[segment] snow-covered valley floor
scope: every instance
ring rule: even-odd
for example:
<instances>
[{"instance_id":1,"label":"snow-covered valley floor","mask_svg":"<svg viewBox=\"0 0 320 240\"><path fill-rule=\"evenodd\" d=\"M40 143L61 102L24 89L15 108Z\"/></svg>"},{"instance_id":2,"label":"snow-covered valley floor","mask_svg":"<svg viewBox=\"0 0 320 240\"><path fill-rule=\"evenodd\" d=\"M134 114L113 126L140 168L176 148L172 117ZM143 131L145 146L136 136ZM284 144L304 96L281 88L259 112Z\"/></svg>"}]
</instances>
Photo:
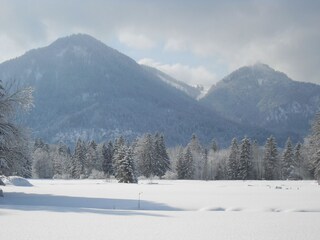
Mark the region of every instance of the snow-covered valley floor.
<instances>
[{"instance_id":1,"label":"snow-covered valley floor","mask_svg":"<svg viewBox=\"0 0 320 240\"><path fill-rule=\"evenodd\" d=\"M0 199L0 240L43 240L64 239L68 240L131 239L148 240L161 239L165 240L226 239L246 240L251 239L271 239L292 240L297 239L318 240L320 235L320 186L314 181L174 181L165 180L151 182L142 180L137 184L122 184L100 180L30 180L32 187L1 186L4 192L4 197ZM139 194L141 199L139 207Z\"/></svg>"}]
</instances>

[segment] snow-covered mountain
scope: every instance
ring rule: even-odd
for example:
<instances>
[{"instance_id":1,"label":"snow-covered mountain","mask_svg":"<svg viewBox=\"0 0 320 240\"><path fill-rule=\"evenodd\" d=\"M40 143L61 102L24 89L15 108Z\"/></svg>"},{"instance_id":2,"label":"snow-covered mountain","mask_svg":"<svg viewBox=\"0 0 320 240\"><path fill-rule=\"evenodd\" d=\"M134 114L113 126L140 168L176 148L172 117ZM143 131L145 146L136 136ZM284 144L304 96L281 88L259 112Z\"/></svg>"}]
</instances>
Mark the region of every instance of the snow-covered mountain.
<instances>
[{"instance_id":1,"label":"snow-covered mountain","mask_svg":"<svg viewBox=\"0 0 320 240\"><path fill-rule=\"evenodd\" d=\"M202 103L221 114L225 117L239 123L253 125L267 129L274 132L291 132L292 135L297 134L304 137L310 128L310 122L313 118L316 112L320 110L320 86L315 84L299 82L291 80L288 76L281 72L276 71L265 64L258 63L252 66L243 67L235 71L223 79L210 89L206 96L201 101Z\"/></svg>"},{"instance_id":2,"label":"snow-covered mountain","mask_svg":"<svg viewBox=\"0 0 320 240\"><path fill-rule=\"evenodd\" d=\"M32 128L34 136L44 138L48 141L53 142L59 141L74 142L78 136L87 139L95 139L99 141L113 138L122 134L131 139L145 132L163 132L169 144L185 144L193 133L196 133L203 142L209 142L212 138L216 138L222 146L228 144L233 136L243 137L245 134L263 141L269 132L247 126L243 126L225 119L176 88L164 81L159 75L147 70L130 58L88 35L79 34L59 39L46 47L29 51L21 57L0 64L0 79L7 81L15 79L24 85L30 85L34 87L35 107L26 118L26 124Z\"/></svg>"},{"instance_id":3,"label":"snow-covered mountain","mask_svg":"<svg viewBox=\"0 0 320 240\"><path fill-rule=\"evenodd\" d=\"M157 69L146 65L142 65L142 67L149 71L160 78L161 80L170 85L185 93L191 97L195 99L197 99L200 95L202 93L202 89L201 86L194 87L187 84L170 76L167 74Z\"/></svg>"}]
</instances>

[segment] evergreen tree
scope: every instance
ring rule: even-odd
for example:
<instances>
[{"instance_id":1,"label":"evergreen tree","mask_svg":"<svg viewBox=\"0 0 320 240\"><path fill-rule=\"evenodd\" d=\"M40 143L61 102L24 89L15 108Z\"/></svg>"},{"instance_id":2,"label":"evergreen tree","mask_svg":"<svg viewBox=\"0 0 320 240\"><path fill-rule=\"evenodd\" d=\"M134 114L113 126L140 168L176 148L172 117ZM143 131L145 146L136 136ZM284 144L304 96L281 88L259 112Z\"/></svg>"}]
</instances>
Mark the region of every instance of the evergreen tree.
<instances>
[{"instance_id":1,"label":"evergreen tree","mask_svg":"<svg viewBox=\"0 0 320 240\"><path fill-rule=\"evenodd\" d=\"M302 175L303 161L302 153L301 150L302 152L302 147L301 143L297 143L294 149L294 162L295 172L298 176L298 177L302 179Z\"/></svg>"},{"instance_id":2,"label":"evergreen tree","mask_svg":"<svg viewBox=\"0 0 320 240\"><path fill-rule=\"evenodd\" d=\"M164 176L166 172L166 171L170 169L170 161L167 153L164 139L163 135L156 134L154 142L154 152L155 156L154 158L155 160L154 165L153 174L159 177L160 178Z\"/></svg>"},{"instance_id":3,"label":"evergreen tree","mask_svg":"<svg viewBox=\"0 0 320 240\"><path fill-rule=\"evenodd\" d=\"M204 180L208 180L209 178L208 158L208 150L206 149L204 149L203 156L204 161L203 165L203 169L202 178Z\"/></svg>"},{"instance_id":4,"label":"evergreen tree","mask_svg":"<svg viewBox=\"0 0 320 240\"><path fill-rule=\"evenodd\" d=\"M64 165L67 164L63 161L65 161L64 156L64 150L65 152L67 148L63 143L59 142L59 144L55 150L52 155L54 177L61 177L64 172Z\"/></svg>"},{"instance_id":5,"label":"evergreen tree","mask_svg":"<svg viewBox=\"0 0 320 240\"><path fill-rule=\"evenodd\" d=\"M85 149L85 157L83 163L83 172L84 176L89 177L93 169L95 169L99 171L102 170L102 166L99 166L98 162L97 145L95 142L96 141L91 141L87 147Z\"/></svg>"},{"instance_id":6,"label":"evergreen tree","mask_svg":"<svg viewBox=\"0 0 320 240\"><path fill-rule=\"evenodd\" d=\"M126 146L124 145L118 145L117 150L116 150L114 155L114 159L113 159L116 164L117 171L116 171L115 175L116 179L120 179L122 174L123 174L120 170L120 165L124 158L125 158L126 154Z\"/></svg>"},{"instance_id":7,"label":"evergreen tree","mask_svg":"<svg viewBox=\"0 0 320 240\"><path fill-rule=\"evenodd\" d=\"M267 140L266 142L263 160L264 166L264 178L267 180L274 180L279 179L279 175L278 171L279 167L278 158L278 152L276 142L273 136L270 136Z\"/></svg>"},{"instance_id":8,"label":"evergreen tree","mask_svg":"<svg viewBox=\"0 0 320 240\"><path fill-rule=\"evenodd\" d=\"M103 161L102 165L103 171L107 177L108 178L112 175L114 174L112 161L113 157L114 149L113 150L113 145L111 141L109 141L107 145L105 144L104 143L102 149Z\"/></svg>"},{"instance_id":9,"label":"evergreen tree","mask_svg":"<svg viewBox=\"0 0 320 240\"><path fill-rule=\"evenodd\" d=\"M155 153L154 146L152 136L151 134L146 134L142 139L142 141L139 141L138 145L136 148L136 156L138 159L140 173L147 178L149 178L153 176L155 172L154 170L155 168L155 156L154 151Z\"/></svg>"},{"instance_id":10,"label":"evergreen tree","mask_svg":"<svg viewBox=\"0 0 320 240\"><path fill-rule=\"evenodd\" d=\"M117 139L116 139L114 144L113 151L113 160L112 158L113 172L114 176L118 175L117 174L118 169L118 165L117 158L116 157L119 150L121 148L124 146L125 146L125 141L123 136L121 136Z\"/></svg>"},{"instance_id":11,"label":"evergreen tree","mask_svg":"<svg viewBox=\"0 0 320 240\"><path fill-rule=\"evenodd\" d=\"M21 173L17 175L20 175L25 178L31 178L32 176L32 159L30 155L28 153L28 156L25 156L25 158L23 162L23 166L21 170Z\"/></svg>"},{"instance_id":12,"label":"evergreen tree","mask_svg":"<svg viewBox=\"0 0 320 240\"><path fill-rule=\"evenodd\" d=\"M119 150L117 154L117 160L119 164L118 169L117 176L116 176L119 182L122 183L136 183L137 179L135 173L135 169L134 165L133 154L131 149L124 146L122 146Z\"/></svg>"},{"instance_id":13,"label":"evergreen tree","mask_svg":"<svg viewBox=\"0 0 320 240\"><path fill-rule=\"evenodd\" d=\"M311 168L311 172L313 175L318 181L320 184L320 113L318 113L315 118L312 125L312 130L310 138L309 148L310 164Z\"/></svg>"},{"instance_id":14,"label":"evergreen tree","mask_svg":"<svg viewBox=\"0 0 320 240\"><path fill-rule=\"evenodd\" d=\"M198 137L194 134L193 134L190 142L188 143L187 148L189 148L190 152L191 152L194 166L194 178L197 179L204 179L204 177L203 175L206 162L205 163L206 159L205 152L199 141Z\"/></svg>"},{"instance_id":15,"label":"evergreen tree","mask_svg":"<svg viewBox=\"0 0 320 240\"><path fill-rule=\"evenodd\" d=\"M239 162L239 149L238 145L237 140L235 137L232 141L230 149L230 152L227 164L227 169L228 179L230 180L234 180L238 178Z\"/></svg>"},{"instance_id":16,"label":"evergreen tree","mask_svg":"<svg viewBox=\"0 0 320 240\"><path fill-rule=\"evenodd\" d=\"M185 165L185 179L194 179L195 175L195 169L194 160L192 155L191 150L188 146L185 151L184 157Z\"/></svg>"},{"instance_id":17,"label":"evergreen tree","mask_svg":"<svg viewBox=\"0 0 320 240\"><path fill-rule=\"evenodd\" d=\"M315 178L318 182L320 185L320 151L319 149L316 153L315 157L314 155L315 167L315 171L314 176Z\"/></svg>"},{"instance_id":18,"label":"evergreen tree","mask_svg":"<svg viewBox=\"0 0 320 240\"><path fill-rule=\"evenodd\" d=\"M294 162L294 155L292 145L290 138L289 137L286 143L282 158L281 159L281 176L283 180L287 180L293 172L294 168L293 164Z\"/></svg>"},{"instance_id":19,"label":"evergreen tree","mask_svg":"<svg viewBox=\"0 0 320 240\"><path fill-rule=\"evenodd\" d=\"M78 139L76 145L74 153L73 157L72 155L71 167L70 172L71 170L71 177L76 179L80 178L83 173L84 175L84 166L86 159L86 154L85 143L80 139Z\"/></svg>"},{"instance_id":20,"label":"evergreen tree","mask_svg":"<svg viewBox=\"0 0 320 240\"><path fill-rule=\"evenodd\" d=\"M59 144L55 151L53 155L54 173L54 177L57 178L71 178L71 168L72 170L71 161L71 153L69 147L62 143L59 143Z\"/></svg>"},{"instance_id":21,"label":"evergreen tree","mask_svg":"<svg viewBox=\"0 0 320 240\"><path fill-rule=\"evenodd\" d=\"M253 177L252 155L252 150L250 140L246 137L242 140L240 148L239 169L238 172L238 179L245 180L252 179Z\"/></svg>"},{"instance_id":22,"label":"evergreen tree","mask_svg":"<svg viewBox=\"0 0 320 240\"><path fill-rule=\"evenodd\" d=\"M183 151L182 149L179 149L179 151L177 155L177 162L176 166L177 178L180 179L186 179L187 172L186 169L186 165L184 156Z\"/></svg>"},{"instance_id":23,"label":"evergreen tree","mask_svg":"<svg viewBox=\"0 0 320 240\"><path fill-rule=\"evenodd\" d=\"M260 180L263 178L263 166L261 150L258 144L257 140L254 140L252 144L252 154L253 172L253 179L257 179Z\"/></svg>"}]
</instances>

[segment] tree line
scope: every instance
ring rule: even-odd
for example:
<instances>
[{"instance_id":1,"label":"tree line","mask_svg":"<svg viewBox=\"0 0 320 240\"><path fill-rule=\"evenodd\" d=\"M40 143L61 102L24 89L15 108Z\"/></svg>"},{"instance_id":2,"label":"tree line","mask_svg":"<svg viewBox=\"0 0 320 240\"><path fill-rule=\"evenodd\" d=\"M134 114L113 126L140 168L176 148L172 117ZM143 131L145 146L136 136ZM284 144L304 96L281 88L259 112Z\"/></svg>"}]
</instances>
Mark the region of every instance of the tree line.
<instances>
[{"instance_id":1,"label":"tree line","mask_svg":"<svg viewBox=\"0 0 320 240\"><path fill-rule=\"evenodd\" d=\"M32 157L32 176L36 178L63 178L67 179L92 178L108 178L113 177L122 182L137 182L138 177L152 178L181 179L214 180L295 180L319 178L319 152L314 151L315 141L315 135L311 135L306 139L307 143L303 145L298 143L294 146L289 137L283 149L278 149L275 137L271 136L266 140L265 146L262 147L245 136L239 143L235 137L231 142L229 149L219 149L217 142L213 140L210 147L206 148L201 145L196 135L192 136L190 142L184 147L180 146L166 149L164 136L160 134L146 134L129 144L124 138L120 137L114 141L98 144L93 141L85 142L79 138L73 152L65 145L61 143L57 145L48 145L39 139L35 142Z\"/></svg>"},{"instance_id":2,"label":"tree line","mask_svg":"<svg viewBox=\"0 0 320 240\"><path fill-rule=\"evenodd\" d=\"M151 178L155 177L162 178L170 168L170 163L165 144L163 135L159 134L152 135L146 134L139 138L130 145L122 136L114 141L98 144L94 141L86 142L78 138L73 153L67 145L60 143L57 146L44 143L40 138L35 141L32 155L33 159L32 164L32 176L36 178L57 178L72 179L95 178L106 178L115 177L119 182L130 183L137 182L138 176L143 176L147 178Z\"/></svg>"}]
</instances>

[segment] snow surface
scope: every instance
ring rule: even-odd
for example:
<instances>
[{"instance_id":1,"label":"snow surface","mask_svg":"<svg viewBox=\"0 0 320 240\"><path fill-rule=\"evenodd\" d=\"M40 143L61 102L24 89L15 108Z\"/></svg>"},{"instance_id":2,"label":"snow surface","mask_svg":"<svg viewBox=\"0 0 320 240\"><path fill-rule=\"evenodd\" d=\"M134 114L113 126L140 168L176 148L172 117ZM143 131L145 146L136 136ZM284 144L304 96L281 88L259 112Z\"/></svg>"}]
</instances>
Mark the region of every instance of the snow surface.
<instances>
[{"instance_id":1,"label":"snow surface","mask_svg":"<svg viewBox=\"0 0 320 240\"><path fill-rule=\"evenodd\" d=\"M150 182L146 180L135 184L120 184L112 181L98 180L29 180L33 187L3 186L4 198L0 198L0 239L30 239L34 240L53 239L98 239L148 239L178 240L210 239L279 239L283 240L306 239L310 240L319 239L320 231L320 186L314 181L173 181L166 180ZM139 194L141 199L139 209Z\"/></svg>"}]
</instances>

